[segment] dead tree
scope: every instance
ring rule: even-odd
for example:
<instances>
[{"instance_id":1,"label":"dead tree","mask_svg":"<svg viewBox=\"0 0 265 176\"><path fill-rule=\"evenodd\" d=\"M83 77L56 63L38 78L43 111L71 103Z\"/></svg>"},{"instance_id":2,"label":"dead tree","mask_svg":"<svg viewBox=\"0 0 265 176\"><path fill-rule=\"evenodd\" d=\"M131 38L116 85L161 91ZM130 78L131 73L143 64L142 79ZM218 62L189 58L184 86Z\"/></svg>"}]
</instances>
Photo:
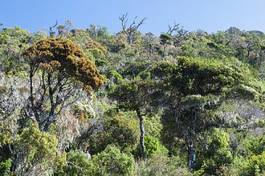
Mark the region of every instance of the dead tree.
<instances>
[{"instance_id":1,"label":"dead tree","mask_svg":"<svg viewBox=\"0 0 265 176\"><path fill-rule=\"evenodd\" d=\"M64 22L65 23L57 26L58 35L61 36L65 36L65 38L68 34L69 35L70 32L73 27L72 22L69 20L67 20Z\"/></svg>"},{"instance_id":2,"label":"dead tree","mask_svg":"<svg viewBox=\"0 0 265 176\"><path fill-rule=\"evenodd\" d=\"M180 45L181 43L186 37L188 33L188 31L186 30L179 24L174 23L173 25L168 25L168 29L167 34L171 36L172 36L174 46L176 46L176 47Z\"/></svg>"},{"instance_id":3,"label":"dead tree","mask_svg":"<svg viewBox=\"0 0 265 176\"><path fill-rule=\"evenodd\" d=\"M49 33L50 37L54 37L56 33L54 29L57 27L58 23L57 19L55 25L51 26L49 29Z\"/></svg>"},{"instance_id":4,"label":"dead tree","mask_svg":"<svg viewBox=\"0 0 265 176\"><path fill-rule=\"evenodd\" d=\"M129 44L133 44L133 43L135 39L135 35L137 31L142 24L144 24L144 22L146 19L147 18L142 18L141 20L137 22L137 17L138 19L137 15L132 22L128 26L128 14L126 14L128 13L124 14L120 17L119 18L119 19L121 23L122 28L122 32L126 35L127 39L127 41Z\"/></svg>"},{"instance_id":5,"label":"dead tree","mask_svg":"<svg viewBox=\"0 0 265 176\"><path fill-rule=\"evenodd\" d=\"M183 28L179 25L181 24L175 24L174 22L174 25L168 25L168 30L167 34L172 35L176 32L177 32L181 29Z\"/></svg>"}]
</instances>

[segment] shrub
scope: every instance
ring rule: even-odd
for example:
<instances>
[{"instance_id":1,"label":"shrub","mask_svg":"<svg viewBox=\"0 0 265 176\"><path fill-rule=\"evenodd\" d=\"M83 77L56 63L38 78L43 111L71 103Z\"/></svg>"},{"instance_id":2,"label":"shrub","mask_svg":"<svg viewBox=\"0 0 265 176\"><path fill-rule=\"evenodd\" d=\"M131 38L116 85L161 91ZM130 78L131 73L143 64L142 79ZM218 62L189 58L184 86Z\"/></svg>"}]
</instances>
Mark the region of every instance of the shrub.
<instances>
[{"instance_id":1,"label":"shrub","mask_svg":"<svg viewBox=\"0 0 265 176\"><path fill-rule=\"evenodd\" d=\"M117 147L113 146L108 146L104 151L96 155L91 159L84 153L77 151L72 151L68 153L67 158L67 163L68 163L64 170L64 173L70 176L77 176L75 175L84 176L104 176L108 175L119 176L119 175L128 176L134 175L135 171L135 163L133 157L129 155L122 153L121 152Z\"/></svg>"},{"instance_id":2,"label":"shrub","mask_svg":"<svg viewBox=\"0 0 265 176\"><path fill-rule=\"evenodd\" d=\"M177 157L170 157L158 155L154 155L146 160L140 161L137 166L137 175L142 176L154 176L152 175L159 176L190 176L191 174L188 170L188 169L183 163L181 159Z\"/></svg>"},{"instance_id":3,"label":"shrub","mask_svg":"<svg viewBox=\"0 0 265 176\"><path fill-rule=\"evenodd\" d=\"M0 172L1 176L9 176L10 175L10 171L12 164L12 160L11 159L7 159L7 160L0 162Z\"/></svg>"},{"instance_id":4,"label":"shrub","mask_svg":"<svg viewBox=\"0 0 265 176\"><path fill-rule=\"evenodd\" d=\"M138 124L137 120L132 117L126 117L126 115L122 113L118 114L114 117L109 117L104 120L103 125L103 130L97 132L93 134L92 135L89 140L90 150L93 155L102 151L110 144L112 144L116 146L122 151L126 151L130 152L136 148L138 142L139 134Z\"/></svg>"},{"instance_id":5,"label":"shrub","mask_svg":"<svg viewBox=\"0 0 265 176\"><path fill-rule=\"evenodd\" d=\"M157 138L150 136L146 135L148 136L145 136L145 142L144 140L145 148L145 155L146 157L150 157L154 155L167 155L168 151L166 147L162 145L158 138ZM139 156L140 155L140 151L139 146L135 152L134 152L136 156Z\"/></svg>"}]
</instances>

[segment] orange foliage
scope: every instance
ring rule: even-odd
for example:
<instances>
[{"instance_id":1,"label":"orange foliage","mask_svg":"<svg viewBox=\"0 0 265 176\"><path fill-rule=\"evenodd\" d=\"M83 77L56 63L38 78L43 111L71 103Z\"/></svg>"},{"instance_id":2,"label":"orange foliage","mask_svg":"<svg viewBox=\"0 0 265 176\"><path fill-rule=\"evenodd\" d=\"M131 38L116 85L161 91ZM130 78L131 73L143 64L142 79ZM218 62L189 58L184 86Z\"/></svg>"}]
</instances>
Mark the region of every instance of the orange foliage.
<instances>
[{"instance_id":1,"label":"orange foliage","mask_svg":"<svg viewBox=\"0 0 265 176\"><path fill-rule=\"evenodd\" d=\"M39 41L35 44L26 50L23 54L23 56L29 59L31 65L35 67L39 67L46 70L46 71L51 72L58 71L63 73L67 77L73 77L77 80L83 83L86 90L91 89L91 88L96 89L103 84L103 78L100 74L95 65L89 58L87 58L80 48L71 41L66 39L58 38L50 38Z\"/></svg>"}]
</instances>

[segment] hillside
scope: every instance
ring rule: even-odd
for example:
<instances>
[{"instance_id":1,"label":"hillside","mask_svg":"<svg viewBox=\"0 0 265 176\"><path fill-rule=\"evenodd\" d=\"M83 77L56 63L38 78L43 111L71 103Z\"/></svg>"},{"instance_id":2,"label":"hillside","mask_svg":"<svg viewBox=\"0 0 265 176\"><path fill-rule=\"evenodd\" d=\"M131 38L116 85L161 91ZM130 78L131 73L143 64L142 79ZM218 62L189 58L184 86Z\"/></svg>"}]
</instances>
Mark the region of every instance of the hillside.
<instances>
[{"instance_id":1,"label":"hillside","mask_svg":"<svg viewBox=\"0 0 265 176\"><path fill-rule=\"evenodd\" d=\"M178 25L173 25L165 32L158 36L151 33L141 33L137 28L143 24L144 19L127 24L127 15L120 18L122 28L120 32L112 34L104 27L92 25L86 29L77 29L67 23L51 27L49 33L38 32L32 33L20 28L0 27L0 176L66 175L73 176L127 175L154 176L222 175L226 176L235 175L249 176L265 174L265 99L264 95L265 63L265 34L259 31L244 31L234 27L215 33L209 33L202 31L188 31Z\"/></svg>"}]
</instances>

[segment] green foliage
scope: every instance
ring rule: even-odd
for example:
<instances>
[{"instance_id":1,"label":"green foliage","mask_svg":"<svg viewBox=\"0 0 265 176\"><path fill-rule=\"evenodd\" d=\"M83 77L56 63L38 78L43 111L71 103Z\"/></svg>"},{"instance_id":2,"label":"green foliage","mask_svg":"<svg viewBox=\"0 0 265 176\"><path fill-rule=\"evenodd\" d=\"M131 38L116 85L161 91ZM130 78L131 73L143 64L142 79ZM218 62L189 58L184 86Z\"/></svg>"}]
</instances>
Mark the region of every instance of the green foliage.
<instances>
[{"instance_id":1,"label":"green foliage","mask_svg":"<svg viewBox=\"0 0 265 176\"><path fill-rule=\"evenodd\" d=\"M1 176L10 176L11 172L10 169L11 171L12 161L13 160L9 159L8 160L0 162L0 170Z\"/></svg>"},{"instance_id":2,"label":"green foliage","mask_svg":"<svg viewBox=\"0 0 265 176\"><path fill-rule=\"evenodd\" d=\"M4 146L2 145L11 144L13 142L12 135L12 133L8 127L4 126L5 125L2 121L0 124L1 133L0 134L0 147Z\"/></svg>"},{"instance_id":3,"label":"green foliage","mask_svg":"<svg viewBox=\"0 0 265 176\"><path fill-rule=\"evenodd\" d=\"M29 168L33 166L38 163L42 163L43 167L52 167L59 170L65 163L65 157L64 153L59 153L57 150L58 139L54 135L48 134L50 133L40 131L34 124L33 126L23 129L22 133L19 135L17 141L15 142L16 150L22 152L23 150L23 159L26 164L25 167Z\"/></svg>"},{"instance_id":4,"label":"green foliage","mask_svg":"<svg viewBox=\"0 0 265 176\"><path fill-rule=\"evenodd\" d=\"M188 169L181 159L178 157L169 157L162 155L155 155L151 157L144 161L140 161L138 164L137 171L137 175L140 176L154 176L152 175L161 176L174 176L178 175L185 176L191 176L192 174Z\"/></svg>"},{"instance_id":5,"label":"green foliage","mask_svg":"<svg viewBox=\"0 0 265 176\"><path fill-rule=\"evenodd\" d=\"M247 158L239 157L236 158L233 165L232 164L231 168L234 168L236 173L243 176L260 176L265 174L265 158L264 160L265 155L264 152L258 155L252 155Z\"/></svg>"},{"instance_id":6,"label":"green foliage","mask_svg":"<svg viewBox=\"0 0 265 176\"><path fill-rule=\"evenodd\" d=\"M161 131L163 127L161 123L161 114L157 113L159 114L155 114L157 115L151 117L145 118L144 122L145 130L147 135L152 136L156 138L160 139L161 135Z\"/></svg>"},{"instance_id":7,"label":"green foliage","mask_svg":"<svg viewBox=\"0 0 265 176\"><path fill-rule=\"evenodd\" d=\"M91 39L91 37L87 31L81 30L77 30L73 33L75 34L71 36L70 39L81 47L87 57L94 61L95 61L96 65L99 66L105 65L107 62L106 58L107 52L107 48L102 45L98 42L94 40Z\"/></svg>"},{"instance_id":8,"label":"green foliage","mask_svg":"<svg viewBox=\"0 0 265 176\"><path fill-rule=\"evenodd\" d=\"M123 109L134 111L138 109L145 108L146 105L148 105L149 96L148 92L150 92L152 88L153 85L151 81L147 81L139 79L136 79L131 81L127 81L125 80L115 87L115 89L110 93L110 97L112 97L117 100L118 104L119 107Z\"/></svg>"},{"instance_id":9,"label":"green foliage","mask_svg":"<svg viewBox=\"0 0 265 176\"><path fill-rule=\"evenodd\" d=\"M245 151L240 151L241 154L245 156L248 155L258 155L262 153L264 150L265 152L265 137L263 136L259 136L247 135L241 142L242 146L244 150Z\"/></svg>"},{"instance_id":10,"label":"green foliage","mask_svg":"<svg viewBox=\"0 0 265 176\"><path fill-rule=\"evenodd\" d=\"M129 152L133 150L134 150L138 143L139 134L138 123L138 122L134 117L128 116L127 117L125 113L121 113L117 114L113 117L108 117L104 119L103 126L103 130L95 133L91 135L89 139L90 151L93 154L98 153L104 150L108 145L112 144L118 147L121 151L125 152Z\"/></svg>"},{"instance_id":11,"label":"green foliage","mask_svg":"<svg viewBox=\"0 0 265 176\"><path fill-rule=\"evenodd\" d=\"M233 159L232 154L230 150L229 143L229 135L221 129L213 128L215 129L213 129L206 133L206 143L202 149L201 150L200 156L201 160L200 160L203 169L206 174L218 174L216 175L222 174L222 167L223 167L232 163Z\"/></svg>"},{"instance_id":12,"label":"green foliage","mask_svg":"<svg viewBox=\"0 0 265 176\"><path fill-rule=\"evenodd\" d=\"M264 93L265 37L264 33L257 31L242 31L233 27L226 31L209 34L203 31L191 32L187 33L181 29L156 36L151 33L143 34L136 30L130 38L127 30L112 35L103 27L92 25L87 29L71 29L59 24L57 28L60 38L49 38L42 32L31 33L19 28L0 28L0 175L13 175L85 175L141 175L145 176L158 175L237 175L248 176L265 174L264 106ZM137 146L139 140L147 158L135 161L141 152ZM86 97L81 90L85 89L89 92L100 87L99 91ZM191 161L191 156L195 159L194 165L190 171L187 167L187 160ZM30 76L33 90L32 92L24 76ZM102 87L105 80L101 74L105 74L108 79ZM142 130L141 139L139 125ZM143 142L144 130L146 135ZM52 122L52 129L48 130ZM55 129L61 132L54 133ZM21 102L15 98L20 97ZM37 120L39 127L35 125ZM21 85L18 89L17 84Z\"/></svg>"},{"instance_id":13,"label":"green foliage","mask_svg":"<svg viewBox=\"0 0 265 176\"><path fill-rule=\"evenodd\" d=\"M100 153L93 158L93 159L97 164L99 169L98 170L96 174L97 175L104 175L108 174L113 175L123 175L125 176L134 175L135 171L135 163L133 157L129 155L122 153L121 153L119 149L115 147L109 146L101 153Z\"/></svg>"},{"instance_id":14,"label":"green foliage","mask_svg":"<svg viewBox=\"0 0 265 176\"><path fill-rule=\"evenodd\" d=\"M144 140L145 148L145 153L146 151L145 155L148 157L152 156L153 155L167 155L168 151L160 142L159 139L156 138L151 136L145 136L145 142Z\"/></svg>"},{"instance_id":15,"label":"green foliage","mask_svg":"<svg viewBox=\"0 0 265 176\"><path fill-rule=\"evenodd\" d=\"M112 146L108 146L104 151L94 156L90 159L87 157L85 153L74 151L69 152L67 156L67 161L68 165L65 168L65 169L64 173L72 176L77 175L84 176L88 175L95 176L103 176L112 175L116 176L121 175L127 176L134 175L135 171L135 165L133 157L120 152L121 151L117 148Z\"/></svg>"},{"instance_id":16,"label":"green foliage","mask_svg":"<svg viewBox=\"0 0 265 176\"><path fill-rule=\"evenodd\" d=\"M172 40L172 36L170 36L170 35L166 33L162 33L160 36L160 41L162 45L165 45L170 44L171 40Z\"/></svg>"},{"instance_id":17,"label":"green foliage","mask_svg":"<svg viewBox=\"0 0 265 176\"><path fill-rule=\"evenodd\" d=\"M70 151L67 155L67 166L65 166L64 171L64 172L57 175L64 175L66 174L70 176L74 176L76 175L81 176L92 175L95 171L95 167L92 161L88 158L86 154L79 151Z\"/></svg>"},{"instance_id":18,"label":"green foliage","mask_svg":"<svg viewBox=\"0 0 265 176\"><path fill-rule=\"evenodd\" d=\"M249 165L247 169L247 171L249 174L250 175L257 175L261 174L259 175L265 174L265 152L264 152L259 155L255 155L250 157L249 161Z\"/></svg>"},{"instance_id":19,"label":"green foliage","mask_svg":"<svg viewBox=\"0 0 265 176\"><path fill-rule=\"evenodd\" d=\"M190 95L195 94L199 94L203 95L210 94L219 94L225 92L231 88L236 85L241 84L256 88L254 84L256 80L253 76L254 74L250 69L242 64L238 63L238 67L232 66L233 60L229 62L225 62L221 60L212 59L196 58L178 57L178 74L175 78L173 82L173 86L175 86L179 91L185 95L190 94ZM257 87L258 92L261 87Z\"/></svg>"},{"instance_id":20,"label":"green foliage","mask_svg":"<svg viewBox=\"0 0 265 176\"><path fill-rule=\"evenodd\" d=\"M26 68L26 65L20 57L21 54L23 50L29 46L30 37L31 37L29 33L25 30L16 27L14 28L7 28L0 31L0 58L1 66L0 68L4 70L8 75L18 75L22 74L23 75Z\"/></svg>"}]
</instances>

